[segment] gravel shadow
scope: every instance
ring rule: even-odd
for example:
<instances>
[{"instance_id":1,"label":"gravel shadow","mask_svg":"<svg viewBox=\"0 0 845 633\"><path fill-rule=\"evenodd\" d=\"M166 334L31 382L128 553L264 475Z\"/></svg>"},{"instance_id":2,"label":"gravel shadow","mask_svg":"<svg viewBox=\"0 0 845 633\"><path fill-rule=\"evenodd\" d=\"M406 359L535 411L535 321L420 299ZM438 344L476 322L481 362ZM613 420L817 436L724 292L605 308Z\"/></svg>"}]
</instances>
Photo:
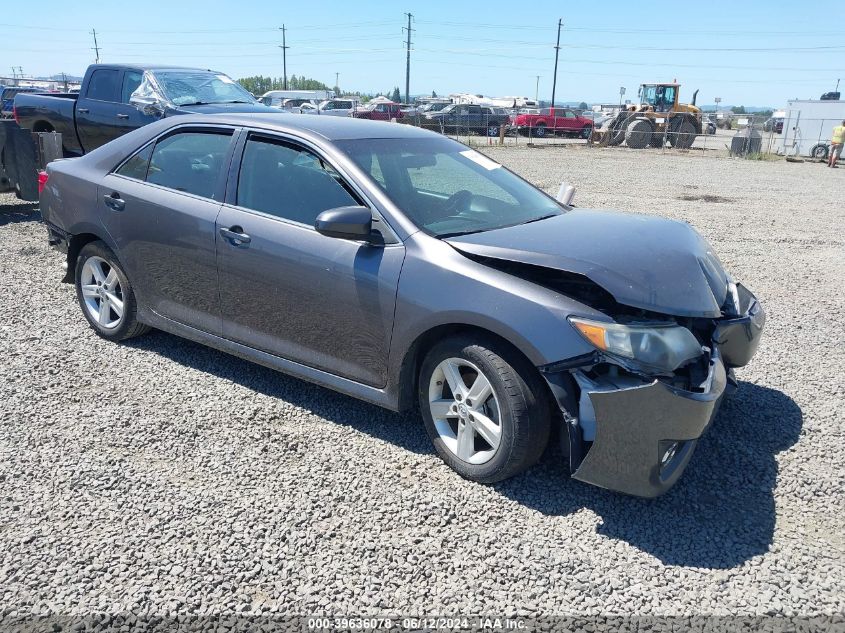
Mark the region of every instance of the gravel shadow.
<instances>
[{"instance_id":1,"label":"gravel shadow","mask_svg":"<svg viewBox=\"0 0 845 633\"><path fill-rule=\"evenodd\" d=\"M698 446L688 469L675 487L659 499L645 500L611 492L570 479L564 458L555 440L539 465L518 476L493 486L496 492L548 516L568 515L588 507L603 519L596 531L608 538L622 540L658 558L665 564L714 569L735 568L754 556L767 552L773 538L775 523L774 491L778 470L774 456L797 442L804 418L797 404L783 392L742 381L736 393L723 402L720 412ZM123 343L130 347L152 351L174 361L307 410L328 421L349 427L418 454L434 453L417 411L397 414L196 343L155 330L148 335Z\"/></svg>"},{"instance_id":2,"label":"gravel shadow","mask_svg":"<svg viewBox=\"0 0 845 633\"><path fill-rule=\"evenodd\" d=\"M336 424L352 427L359 431L391 443L418 454L433 454L434 450L423 426L419 413L415 411L398 414L383 408L334 391L195 342L154 329L147 335L120 343L129 347L151 351L176 362L232 382L257 392L309 411L323 419Z\"/></svg>"},{"instance_id":3,"label":"gravel shadow","mask_svg":"<svg viewBox=\"0 0 845 633\"><path fill-rule=\"evenodd\" d=\"M711 427L699 443L689 467L676 486L663 496L652 500L634 498L585 485L568 477L560 450L549 451L540 466L520 476L496 486L502 494L548 515L566 515L587 507L602 517L597 532L609 538L623 540L667 564L712 569L736 568L752 557L766 553L773 540L776 519L774 495L778 472L775 455L793 445L799 437L803 422L803 412L790 397L780 391L742 381L736 393L725 401Z\"/></svg>"},{"instance_id":4,"label":"gravel shadow","mask_svg":"<svg viewBox=\"0 0 845 633\"><path fill-rule=\"evenodd\" d=\"M41 217L38 203L21 201L17 201L16 203L7 205L0 205L0 227L10 224L25 222L36 222L41 221Z\"/></svg>"}]
</instances>

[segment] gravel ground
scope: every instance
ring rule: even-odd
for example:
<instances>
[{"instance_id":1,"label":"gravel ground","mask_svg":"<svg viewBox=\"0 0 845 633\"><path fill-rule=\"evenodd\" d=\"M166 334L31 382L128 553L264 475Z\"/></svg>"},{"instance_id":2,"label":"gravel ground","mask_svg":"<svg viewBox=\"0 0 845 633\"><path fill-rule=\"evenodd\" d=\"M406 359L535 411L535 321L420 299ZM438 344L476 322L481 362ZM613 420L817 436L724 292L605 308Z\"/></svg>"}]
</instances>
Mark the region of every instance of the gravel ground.
<instances>
[{"instance_id":1,"label":"gravel ground","mask_svg":"<svg viewBox=\"0 0 845 633\"><path fill-rule=\"evenodd\" d=\"M845 313L842 191L845 172L816 165L731 160L706 156L577 147L491 149L489 154L553 193L564 178L578 187L577 204L664 215L689 221L712 242L728 269L760 296L770 314L764 341L752 365L738 372L742 388L727 402L679 484L660 500L636 500L568 480L554 450L526 474L490 488L461 480L435 456L417 415L399 416L162 333L114 346L87 329L71 286L60 284L60 256L48 250L37 210L4 194L0 201L0 616L18 613L346 613L734 615L819 615L845 612L845 533L843 411Z\"/></svg>"}]
</instances>

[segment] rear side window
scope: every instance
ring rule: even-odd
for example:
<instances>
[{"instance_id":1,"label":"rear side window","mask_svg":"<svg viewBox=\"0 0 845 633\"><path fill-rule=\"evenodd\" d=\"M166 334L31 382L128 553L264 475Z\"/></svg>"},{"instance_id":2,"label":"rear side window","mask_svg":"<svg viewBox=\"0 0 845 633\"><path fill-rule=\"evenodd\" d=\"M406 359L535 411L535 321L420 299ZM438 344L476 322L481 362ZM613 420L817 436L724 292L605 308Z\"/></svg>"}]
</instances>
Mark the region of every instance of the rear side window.
<instances>
[{"instance_id":1,"label":"rear side window","mask_svg":"<svg viewBox=\"0 0 845 633\"><path fill-rule=\"evenodd\" d=\"M156 143L150 159L146 180L151 183L203 197L214 199L231 139L231 133L213 132L180 132L161 139Z\"/></svg>"},{"instance_id":2,"label":"rear side window","mask_svg":"<svg viewBox=\"0 0 845 633\"><path fill-rule=\"evenodd\" d=\"M149 144L138 152L123 164L116 172L117 174L142 181L146 179L149 162L153 151L153 144Z\"/></svg>"},{"instance_id":3,"label":"rear side window","mask_svg":"<svg viewBox=\"0 0 845 633\"><path fill-rule=\"evenodd\" d=\"M89 81L87 92L87 98L104 101L116 101L117 93L117 88L120 74L118 70L102 69L98 69L93 72Z\"/></svg>"},{"instance_id":4,"label":"rear side window","mask_svg":"<svg viewBox=\"0 0 845 633\"><path fill-rule=\"evenodd\" d=\"M334 208L360 204L349 191L336 171L314 154L293 144L260 139L249 139L245 147L240 171L237 194L237 205L308 225L313 227L316 217L323 211Z\"/></svg>"}]
</instances>

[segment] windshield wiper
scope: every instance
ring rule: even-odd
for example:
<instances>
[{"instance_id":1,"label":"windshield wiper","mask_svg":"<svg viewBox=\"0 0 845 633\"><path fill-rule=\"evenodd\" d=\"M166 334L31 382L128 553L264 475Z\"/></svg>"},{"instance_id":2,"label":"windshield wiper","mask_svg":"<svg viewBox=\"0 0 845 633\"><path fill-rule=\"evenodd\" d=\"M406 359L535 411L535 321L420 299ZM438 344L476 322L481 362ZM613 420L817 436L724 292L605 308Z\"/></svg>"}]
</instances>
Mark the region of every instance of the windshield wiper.
<instances>
[{"instance_id":1,"label":"windshield wiper","mask_svg":"<svg viewBox=\"0 0 845 633\"><path fill-rule=\"evenodd\" d=\"M445 233L437 235L438 238L441 239L466 235L478 233L483 232L490 229L485 228L481 229L477 229Z\"/></svg>"},{"instance_id":2,"label":"windshield wiper","mask_svg":"<svg viewBox=\"0 0 845 633\"><path fill-rule=\"evenodd\" d=\"M540 221L554 217L555 217L561 214L553 213L551 214L532 219L528 220L522 224L526 224Z\"/></svg>"}]
</instances>

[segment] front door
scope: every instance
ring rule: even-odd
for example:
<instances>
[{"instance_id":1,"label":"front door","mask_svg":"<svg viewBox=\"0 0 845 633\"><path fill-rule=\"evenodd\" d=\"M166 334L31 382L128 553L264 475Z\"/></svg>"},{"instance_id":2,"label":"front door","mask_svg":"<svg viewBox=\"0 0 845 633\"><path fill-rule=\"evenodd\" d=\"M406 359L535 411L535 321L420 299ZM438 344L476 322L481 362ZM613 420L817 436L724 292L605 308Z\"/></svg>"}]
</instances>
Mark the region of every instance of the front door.
<instances>
[{"instance_id":1,"label":"front door","mask_svg":"<svg viewBox=\"0 0 845 633\"><path fill-rule=\"evenodd\" d=\"M400 243L379 245L322 236L313 227L317 214L328 209L363 203L359 196L325 160L298 144L270 136L251 135L244 145L236 191L231 202L224 205L218 218L218 260L223 336L263 351L372 386L384 387L398 280L405 249Z\"/></svg>"},{"instance_id":2,"label":"front door","mask_svg":"<svg viewBox=\"0 0 845 633\"><path fill-rule=\"evenodd\" d=\"M142 303L159 315L204 331L219 335L221 331L216 256L216 221L225 189L225 178L231 154L232 130L180 129L144 147L105 178L99 188L98 201L105 227L117 242L118 254Z\"/></svg>"}]
</instances>

